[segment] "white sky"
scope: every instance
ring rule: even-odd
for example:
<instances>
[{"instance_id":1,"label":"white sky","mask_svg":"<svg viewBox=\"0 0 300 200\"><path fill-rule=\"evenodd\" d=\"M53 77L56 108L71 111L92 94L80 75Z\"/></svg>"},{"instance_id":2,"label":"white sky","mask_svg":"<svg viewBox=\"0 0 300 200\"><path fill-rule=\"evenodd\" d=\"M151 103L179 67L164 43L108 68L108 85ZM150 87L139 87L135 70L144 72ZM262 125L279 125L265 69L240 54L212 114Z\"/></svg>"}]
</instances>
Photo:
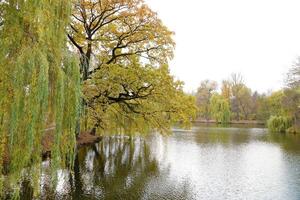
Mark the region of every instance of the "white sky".
<instances>
[{"instance_id":1,"label":"white sky","mask_svg":"<svg viewBox=\"0 0 300 200\"><path fill-rule=\"evenodd\" d=\"M241 73L244 77L247 85L254 90L261 92L266 92L272 89L274 90L282 88L285 74L297 56L300 56L300 0L146 0L147 4L157 13L164 23L171 30L176 33L175 37L176 45L175 57L170 66L172 74L185 82L185 90L190 91L195 90L198 86L201 80L210 79L220 82L224 79L228 78L232 72Z\"/></svg>"}]
</instances>

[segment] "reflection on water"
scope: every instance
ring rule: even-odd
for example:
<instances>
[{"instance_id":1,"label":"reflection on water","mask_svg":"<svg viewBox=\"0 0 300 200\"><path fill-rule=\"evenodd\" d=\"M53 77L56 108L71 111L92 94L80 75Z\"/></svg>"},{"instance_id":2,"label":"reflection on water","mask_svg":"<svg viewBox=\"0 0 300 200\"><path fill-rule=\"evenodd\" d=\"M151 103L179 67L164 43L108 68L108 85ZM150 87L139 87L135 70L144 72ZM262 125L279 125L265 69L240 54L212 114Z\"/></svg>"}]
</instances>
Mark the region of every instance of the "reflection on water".
<instances>
[{"instance_id":1,"label":"reflection on water","mask_svg":"<svg viewBox=\"0 0 300 200\"><path fill-rule=\"evenodd\" d=\"M269 134L265 128L236 128L204 127L196 126L190 131L174 129L174 133L171 137L151 136L146 138L108 137L96 146L80 148L76 158L74 174L64 170L59 170L59 181L56 189L51 189L47 169L49 163L45 162L45 170L41 178L42 190L42 199L221 199L300 199L300 137L293 135ZM28 181L24 181L22 191L22 199L32 199L32 190Z\"/></svg>"}]
</instances>

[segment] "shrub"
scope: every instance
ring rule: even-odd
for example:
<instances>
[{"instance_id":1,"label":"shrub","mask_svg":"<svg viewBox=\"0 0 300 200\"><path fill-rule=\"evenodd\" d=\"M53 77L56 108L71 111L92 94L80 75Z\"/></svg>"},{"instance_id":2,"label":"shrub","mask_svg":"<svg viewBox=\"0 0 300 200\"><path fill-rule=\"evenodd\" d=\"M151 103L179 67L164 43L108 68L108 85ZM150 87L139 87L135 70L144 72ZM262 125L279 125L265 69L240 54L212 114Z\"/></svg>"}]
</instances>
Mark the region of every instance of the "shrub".
<instances>
[{"instance_id":1,"label":"shrub","mask_svg":"<svg viewBox=\"0 0 300 200\"><path fill-rule=\"evenodd\" d=\"M271 116L269 120L268 121L267 126L268 124L268 129L272 132L278 132L282 133L286 132L287 129L291 127L291 121L288 117L280 116Z\"/></svg>"},{"instance_id":2,"label":"shrub","mask_svg":"<svg viewBox=\"0 0 300 200\"><path fill-rule=\"evenodd\" d=\"M300 132L300 128L295 126L293 126L289 128L285 131L288 133L295 134L299 134Z\"/></svg>"}]
</instances>

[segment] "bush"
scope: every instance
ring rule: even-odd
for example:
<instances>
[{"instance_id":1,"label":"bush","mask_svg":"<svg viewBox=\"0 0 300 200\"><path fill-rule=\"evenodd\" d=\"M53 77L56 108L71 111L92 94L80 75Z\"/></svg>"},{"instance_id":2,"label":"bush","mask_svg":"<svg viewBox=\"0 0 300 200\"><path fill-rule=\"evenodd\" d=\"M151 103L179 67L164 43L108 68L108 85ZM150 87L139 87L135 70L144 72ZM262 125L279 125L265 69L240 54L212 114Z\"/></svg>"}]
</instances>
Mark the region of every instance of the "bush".
<instances>
[{"instance_id":1,"label":"bush","mask_svg":"<svg viewBox=\"0 0 300 200\"><path fill-rule=\"evenodd\" d=\"M295 134L299 134L300 132L300 128L295 126L293 126L289 128L285 131L288 133Z\"/></svg>"},{"instance_id":2,"label":"bush","mask_svg":"<svg viewBox=\"0 0 300 200\"><path fill-rule=\"evenodd\" d=\"M268 121L267 126L268 124L268 129L272 132L278 132L283 133L287 131L291 126L291 120L289 118L282 116L271 116L269 120Z\"/></svg>"}]
</instances>

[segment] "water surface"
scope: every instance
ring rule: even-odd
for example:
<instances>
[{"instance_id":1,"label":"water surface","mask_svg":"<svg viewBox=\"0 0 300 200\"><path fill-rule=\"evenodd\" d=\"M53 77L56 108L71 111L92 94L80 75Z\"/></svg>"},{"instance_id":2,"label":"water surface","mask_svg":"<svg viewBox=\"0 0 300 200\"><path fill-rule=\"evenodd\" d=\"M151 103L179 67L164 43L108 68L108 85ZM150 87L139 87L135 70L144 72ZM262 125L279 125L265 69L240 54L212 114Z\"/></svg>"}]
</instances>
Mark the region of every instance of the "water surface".
<instances>
[{"instance_id":1,"label":"water surface","mask_svg":"<svg viewBox=\"0 0 300 200\"><path fill-rule=\"evenodd\" d=\"M203 199L207 200L242 199L262 199L273 200L280 199L284 200L288 199L295 200L300 199L300 137L295 135L269 134L265 128L234 128L206 127L195 125L191 130L173 129L173 135L166 137L154 135L144 138L136 137L132 139L123 136L107 137L97 145L80 149L75 162L76 167L74 175L65 170L59 170L59 181L55 191L50 191L47 174L42 179L43 188L42 193L42 199L76 199L80 200L89 199ZM30 191L25 184L22 195L23 199L30 198ZM45 161L45 169L49 163Z\"/></svg>"}]
</instances>

